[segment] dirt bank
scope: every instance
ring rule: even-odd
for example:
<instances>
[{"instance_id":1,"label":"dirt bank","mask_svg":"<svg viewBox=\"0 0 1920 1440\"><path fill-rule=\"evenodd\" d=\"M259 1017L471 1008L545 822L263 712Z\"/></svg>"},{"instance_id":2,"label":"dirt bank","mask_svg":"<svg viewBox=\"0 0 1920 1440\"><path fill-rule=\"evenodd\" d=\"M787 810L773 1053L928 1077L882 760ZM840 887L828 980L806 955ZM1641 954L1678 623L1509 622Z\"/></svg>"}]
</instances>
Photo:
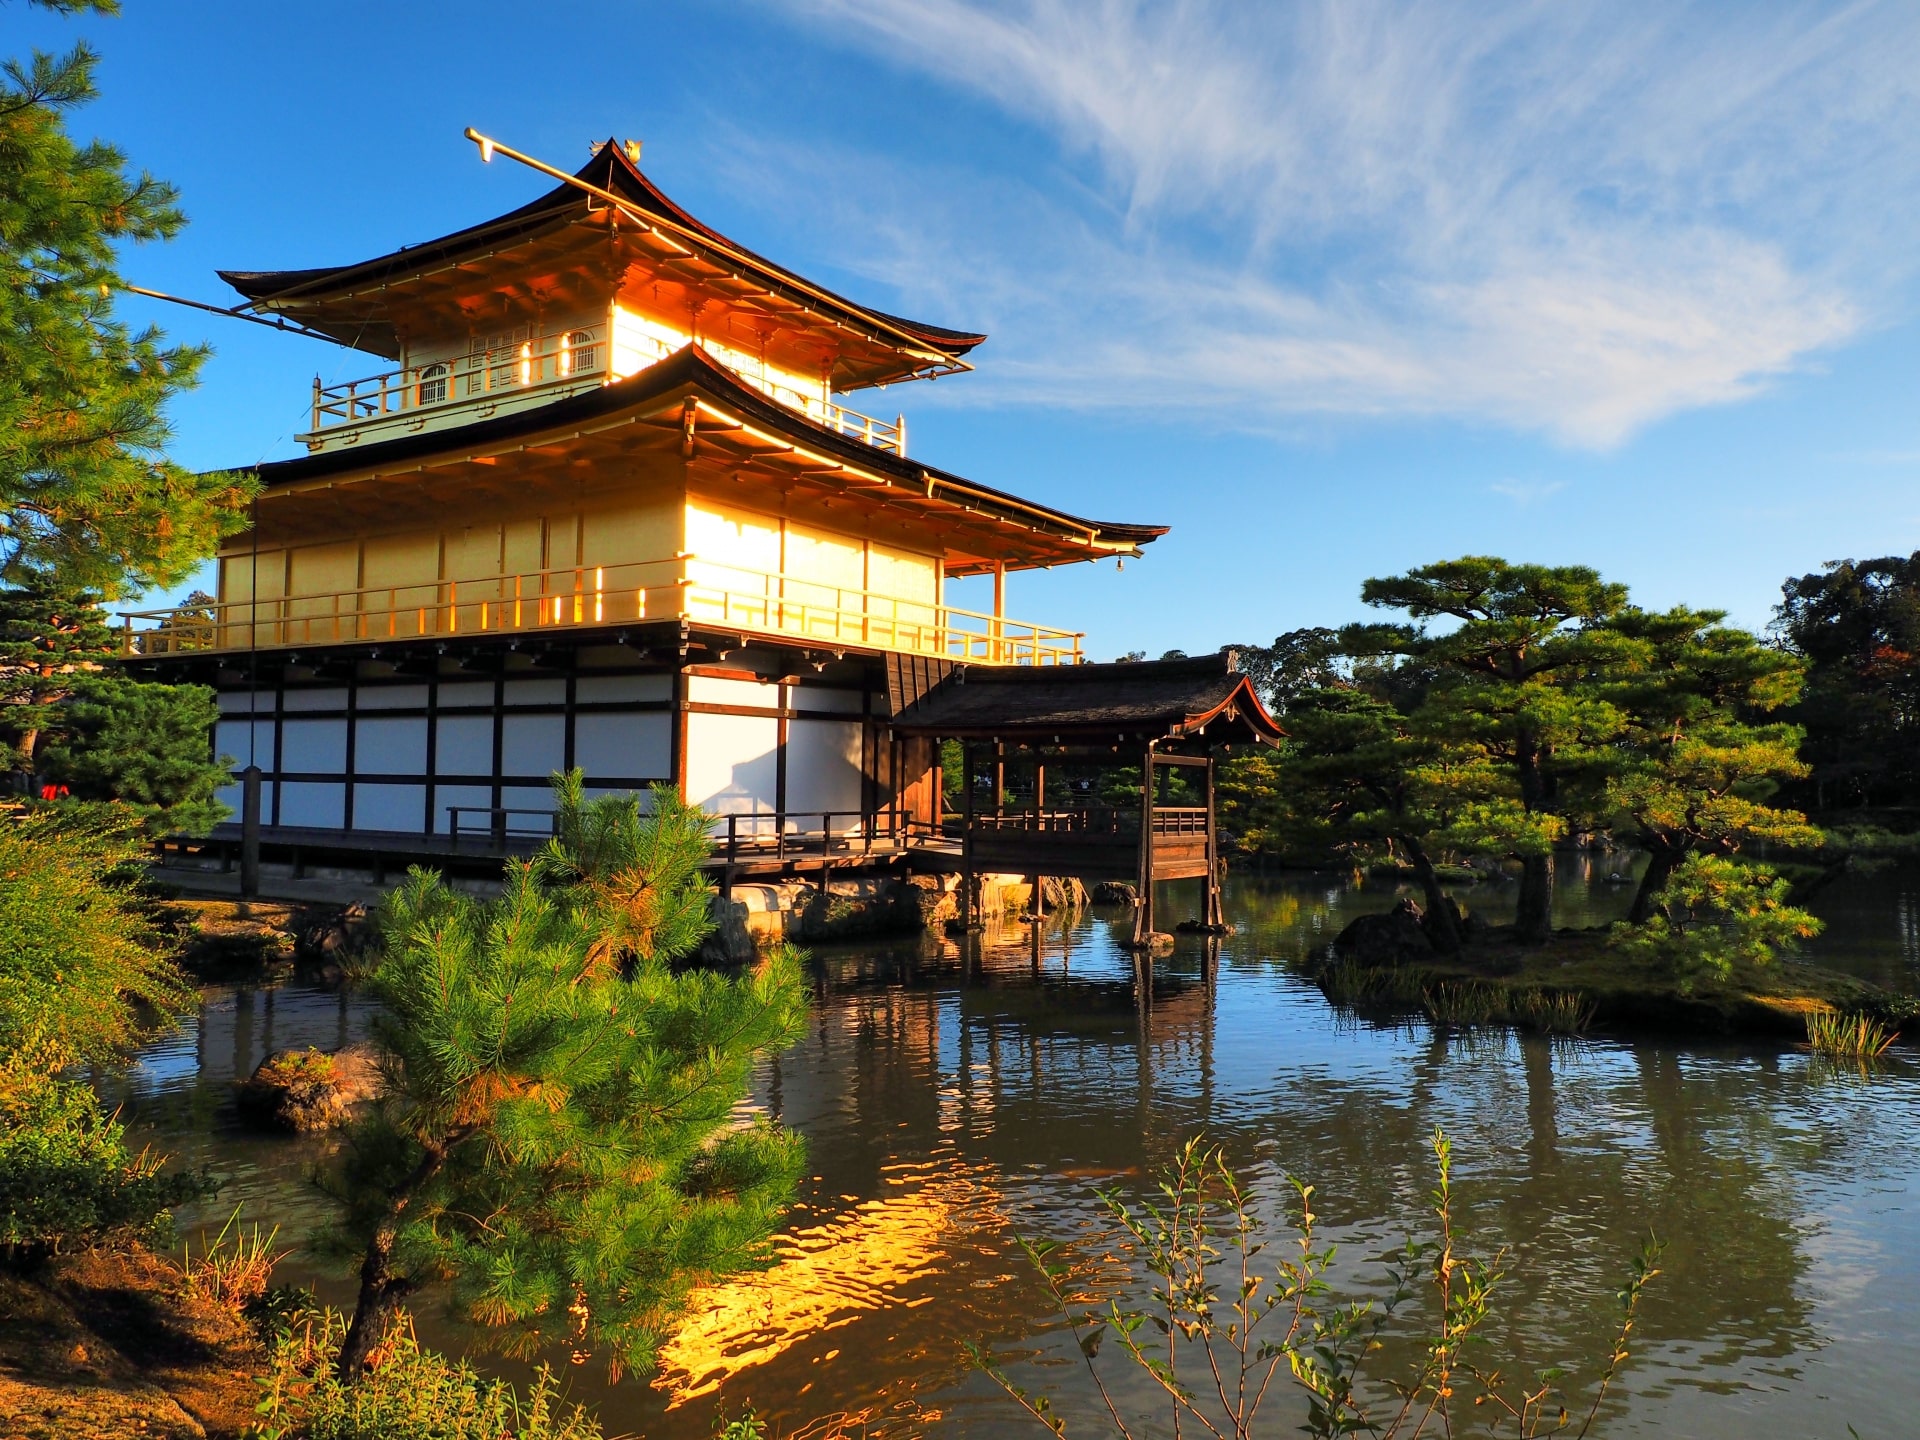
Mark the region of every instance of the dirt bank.
<instances>
[{"instance_id":1,"label":"dirt bank","mask_svg":"<svg viewBox=\"0 0 1920 1440\"><path fill-rule=\"evenodd\" d=\"M225 1309L188 1291L177 1268L144 1250L125 1254L99 1251L60 1257L29 1278L0 1271L0 1436L10 1440L125 1440L129 1437L184 1440L239 1436L251 1422L264 1355L250 1327Z\"/></svg>"}]
</instances>

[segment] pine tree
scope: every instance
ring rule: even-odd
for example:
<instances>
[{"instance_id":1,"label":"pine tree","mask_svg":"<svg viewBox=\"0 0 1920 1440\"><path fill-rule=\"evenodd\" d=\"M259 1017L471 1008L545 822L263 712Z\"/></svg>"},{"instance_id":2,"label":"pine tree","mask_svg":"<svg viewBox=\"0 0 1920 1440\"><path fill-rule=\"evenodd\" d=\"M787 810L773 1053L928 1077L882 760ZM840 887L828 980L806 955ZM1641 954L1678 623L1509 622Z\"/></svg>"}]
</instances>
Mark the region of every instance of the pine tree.
<instances>
[{"instance_id":1,"label":"pine tree","mask_svg":"<svg viewBox=\"0 0 1920 1440\"><path fill-rule=\"evenodd\" d=\"M1577 682L1608 662L1620 644L1600 623L1627 607L1626 586L1604 582L1591 568L1510 564L1499 558L1470 556L1364 582L1361 598L1370 605L1406 611L1416 622L1443 619L1455 622L1440 634L1407 625L1351 625L1341 632L1341 646L1348 654L1401 657L1433 670L1436 678L1423 704L1422 728L1477 746L1509 776L1519 802L1511 849L1522 865L1515 924L1521 940L1539 943L1551 937L1553 843L1566 833L1570 782L1591 776L1624 720L1604 696Z\"/></svg>"},{"instance_id":2,"label":"pine tree","mask_svg":"<svg viewBox=\"0 0 1920 1440\"><path fill-rule=\"evenodd\" d=\"M100 141L77 145L65 128L68 114L94 97L95 52L83 42L61 57L36 51L30 62L8 61L0 72L0 577L14 584L49 581L115 596L179 581L243 523L251 482L231 475L196 475L164 457L171 431L162 411L172 395L193 384L207 353L202 347L169 346L155 328L136 333L114 316L118 245L171 238L185 222L173 188L149 175L132 176L122 152ZM35 0L50 10L113 13L114 0Z\"/></svg>"},{"instance_id":3,"label":"pine tree","mask_svg":"<svg viewBox=\"0 0 1920 1440\"><path fill-rule=\"evenodd\" d=\"M219 717L214 692L208 687L136 682L115 669L82 677L60 708L60 733L44 748L36 770L40 782L64 788L75 799L117 801L138 812L149 835L205 835L231 812L214 797L217 790L230 782L234 759L210 754L209 737Z\"/></svg>"},{"instance_id":4,"label":"pine tree","mask_svg":"<svg viewBox=\"0 0 1920 1440\"><path fill-rule=\"evenodd\" d=\"M1799 757L1802 732L1797 726L1760 720L1792 702L1799 693L1806 664L1793 654L1768 646L1748 632L1723 625L1724 612L1678 608L1658 614L1626 608L1605 623L1625 644L1599 682L1626 723L1605 788L1609 827L1617 837L1650 854L1628 919L1636 923L1650 921L1668 881L1691 855L1727 858L1758 842L1793 848L1819 847L1824 837L1800 812L1767 804L1783 783L1803 778L1810 768Z\"/></svg>"},{"instance_id":5,"label":"pine tree","mask_svg":"<svg viewBox=\"0 0 1920 1440\"><path fill-rule=\"evenodd\" d=\"M8 769L32 773L43 736L59 724L58 706L72 694L76 680L106 664L115 651L106 615L94 596L82 591L0 590L0 756Z\"/></svg>"},{"instance_id":6,"label":"pine tree","mask_svg":"<svg viewBox=\"0 0 1920 1440\"><path fill-rule=\"evenodd\" d=\"M209 737L218 718L212 690L198 686L174 686L135 680L115 663L116 647L105 615L90 594L15 590L0 592L0 759L6 768L28 774L30 791L62 786L76 799L123 802L139 813L149 834L206 834L228 811L212 797L228 781L231 762L211 755Z\"/></svg>"},{"instance_id":7,"label":"pine tree","mask_svg":"<svg viewBox=\"0 0 1920 1440\"><path fill-rule=\"evenodd\" d=\"M372 984L384 1007L375 1032L390 1090L355 1130L331 1186L347 1207L335 1241L361 1261L358 1303L337 1363L343 1380L368 1368L406 1298L431 1285L447 1284L455 1313L487 1330L501 1350L524 1356L552 1343L607 1352L614 1370L648 1364L668 1315L693 1283L755 1265L800 1172L799 1138L764 1122L739 1125L734 1117L756 1059L797 1039L805 1010L796 957L780 950L738 977L677 967L705 934L707 817L668 788L655 788L645 814L631 796L584 800L579 773L557 782L558 835L539 858L511 867L500 899L483 904L422 870L389 897L381 916L385 950Z\"/></svg>"}]
</instances>

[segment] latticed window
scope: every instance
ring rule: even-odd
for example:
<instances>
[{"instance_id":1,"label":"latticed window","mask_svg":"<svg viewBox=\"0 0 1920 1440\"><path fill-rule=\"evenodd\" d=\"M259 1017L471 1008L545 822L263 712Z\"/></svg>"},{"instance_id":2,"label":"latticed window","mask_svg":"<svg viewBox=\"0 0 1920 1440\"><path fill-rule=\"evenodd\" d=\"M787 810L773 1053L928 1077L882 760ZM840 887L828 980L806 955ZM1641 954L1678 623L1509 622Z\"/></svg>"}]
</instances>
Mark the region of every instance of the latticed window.
<instances>
[{"instance_id":1,"label":"latticed window","mask_svg":"<svg viewBox=\"0 0 1920 1440\"><path fill-rule=\"evenodd\" d=\"M576 330L565 336L562 343L560 374L565 375L587 372L595 369L597 364L597 347L593 333L585 330Z\"/></svg>"},{"instance_id":2,"label":"latticed window","mask_svg":"<svg viewBox=\"0 0 1920 1440\"><path fill-rule=\"evenodd\" d=\"M448 398L450 369L447 364L438 362L422 368L418 373L418 404L424 405L442 402Z\"/></svg>"}]
</instances>

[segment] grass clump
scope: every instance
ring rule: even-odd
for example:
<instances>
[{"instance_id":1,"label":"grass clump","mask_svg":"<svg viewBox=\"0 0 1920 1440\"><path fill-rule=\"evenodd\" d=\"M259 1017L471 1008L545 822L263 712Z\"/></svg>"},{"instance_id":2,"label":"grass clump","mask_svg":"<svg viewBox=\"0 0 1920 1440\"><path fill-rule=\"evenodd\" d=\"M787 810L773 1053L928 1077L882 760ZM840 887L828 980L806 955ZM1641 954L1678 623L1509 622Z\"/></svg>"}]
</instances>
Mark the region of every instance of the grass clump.
<instances>
[{"instance_id":1,"label":"grass clump","mask_svg":"<svg viewBox=\"0 0 1920 1440\"><path fill-rule=\"evenodd\" d=\"M1834 1011L1809 1012L1806 1017L1807 1043L1815 1054L1835 1059L1866 1060L1880 1056L1895 1040L1897 1032L1869 1015Z\"/></svg>"},{"instance_id":2,"label":"grass clump","mask_svg":"<svg viewBox=\"0 0 1920 1440\"><path fill-rule=\"evenodd\" d=\"M248 1313L264 1301L274 1267L290 1252L273 1250L279 1231L278 1225L263 1235L257 1224L245 1233L237 1228L240 1212L238 1207L196 1259L190 1244L183 1251L180 1268L188 1290L239 1314Z\"/></svg>"},{"instance_id":3,"label":"grass clump","mask_svg":"<svg viewBox=\"0 0 1920 1440\"><path fill-rule=\"evenodd\" d=\"M565 1404L552 1370L542 1365L525 1395L506 1382L484 1378L465 1362L456 1362L420 1346L409 1322L398 1324L389 1333L378 1363L345 1383L335 1373L337 1355L346 1332L345 1320L335 1309L305 1309L292 1316L273 1340L257 1408L256 1440L508 1440L601 1440L601 1427L583 1407Z\"/></svg>"}]
</instances>

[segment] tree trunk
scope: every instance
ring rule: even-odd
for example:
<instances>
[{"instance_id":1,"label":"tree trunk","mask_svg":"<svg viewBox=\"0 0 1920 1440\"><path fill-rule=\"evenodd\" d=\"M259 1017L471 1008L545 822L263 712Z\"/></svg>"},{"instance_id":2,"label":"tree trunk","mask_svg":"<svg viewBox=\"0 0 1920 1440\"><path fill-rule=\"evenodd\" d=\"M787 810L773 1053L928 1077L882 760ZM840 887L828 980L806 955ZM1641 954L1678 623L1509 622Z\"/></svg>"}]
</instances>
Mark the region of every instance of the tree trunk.
<instances>
[{"instance_id":1,"label":"tree trunk","mask_svg":"<svg viewBox=\"0 0 1920 1440\"><path fill-rule=\"evenodd\" d=\"M1437 952L1447 955L1457 955L1462 948L1464 940L1453 903L1442 887L1430 857L1416 840L1403 837L1400 842L1404 847L1426 899L1427 936Z\"/></svg>"},{"instance_id":2,"label":"tree trunk","mask_svg":"<svg viewBox=\"0 0 1920 1440\"><path fill-rule=\"evenodd\" d=\"M1547 943L1552 936L1552 901L1554 878L1554 857L1550 847L1544 854L1524 856L1515 919L1516 936L1524 944ZM1551 810L1552 787L1537 746L1528 740L1518 747L1516 758L1517 777L1523 805L1529 813L1540 814Z\"/></svg>"},{"instance_id":3,"label":"tree trunk","mask_svg":"<svg viewBox=\"0 0 1920 1440\"><path fill-rule=\"evenodd\" d=\"M442 1167L450 1148L472 1131L468 1128L456 1133L440 1146L429 1147L413 1171L391 1191L387 1213L376 1226L363 1261L355 1310L334 1368L338 1379L351 1383L369 1368L371 1357L386 1338L404 1297L413 1288L407 1278L393 1274L391 1256L402 1217L416 1191Z\"/></svg>"},{"instance_id":4,"label":"tree trunk","mask_svg":"<svg viewBox=\"0 0 1920 1440\"><path fill-rule=\"evenodd\" d=\"M1642 877L1627 917L1630 923L1643 925L1651 916L1658 896L1683 857L1683 852L1675 847L1655 843L1650 848L1648 865Z\"/></svg>"},{"instance_id":5,"label":"tree trunk","mask_svg":"<svg viewBox=\"0 0 1920 1440\"><path fill-rule=\"evenodd\" d=\"M1536 944L1550 941L1552 933L1552 901L1554 878L1554 855L1549 851L1543 854L1523 857L1515 921L1517 938L1523 943Z\"/></svg>"}]
</instances>

